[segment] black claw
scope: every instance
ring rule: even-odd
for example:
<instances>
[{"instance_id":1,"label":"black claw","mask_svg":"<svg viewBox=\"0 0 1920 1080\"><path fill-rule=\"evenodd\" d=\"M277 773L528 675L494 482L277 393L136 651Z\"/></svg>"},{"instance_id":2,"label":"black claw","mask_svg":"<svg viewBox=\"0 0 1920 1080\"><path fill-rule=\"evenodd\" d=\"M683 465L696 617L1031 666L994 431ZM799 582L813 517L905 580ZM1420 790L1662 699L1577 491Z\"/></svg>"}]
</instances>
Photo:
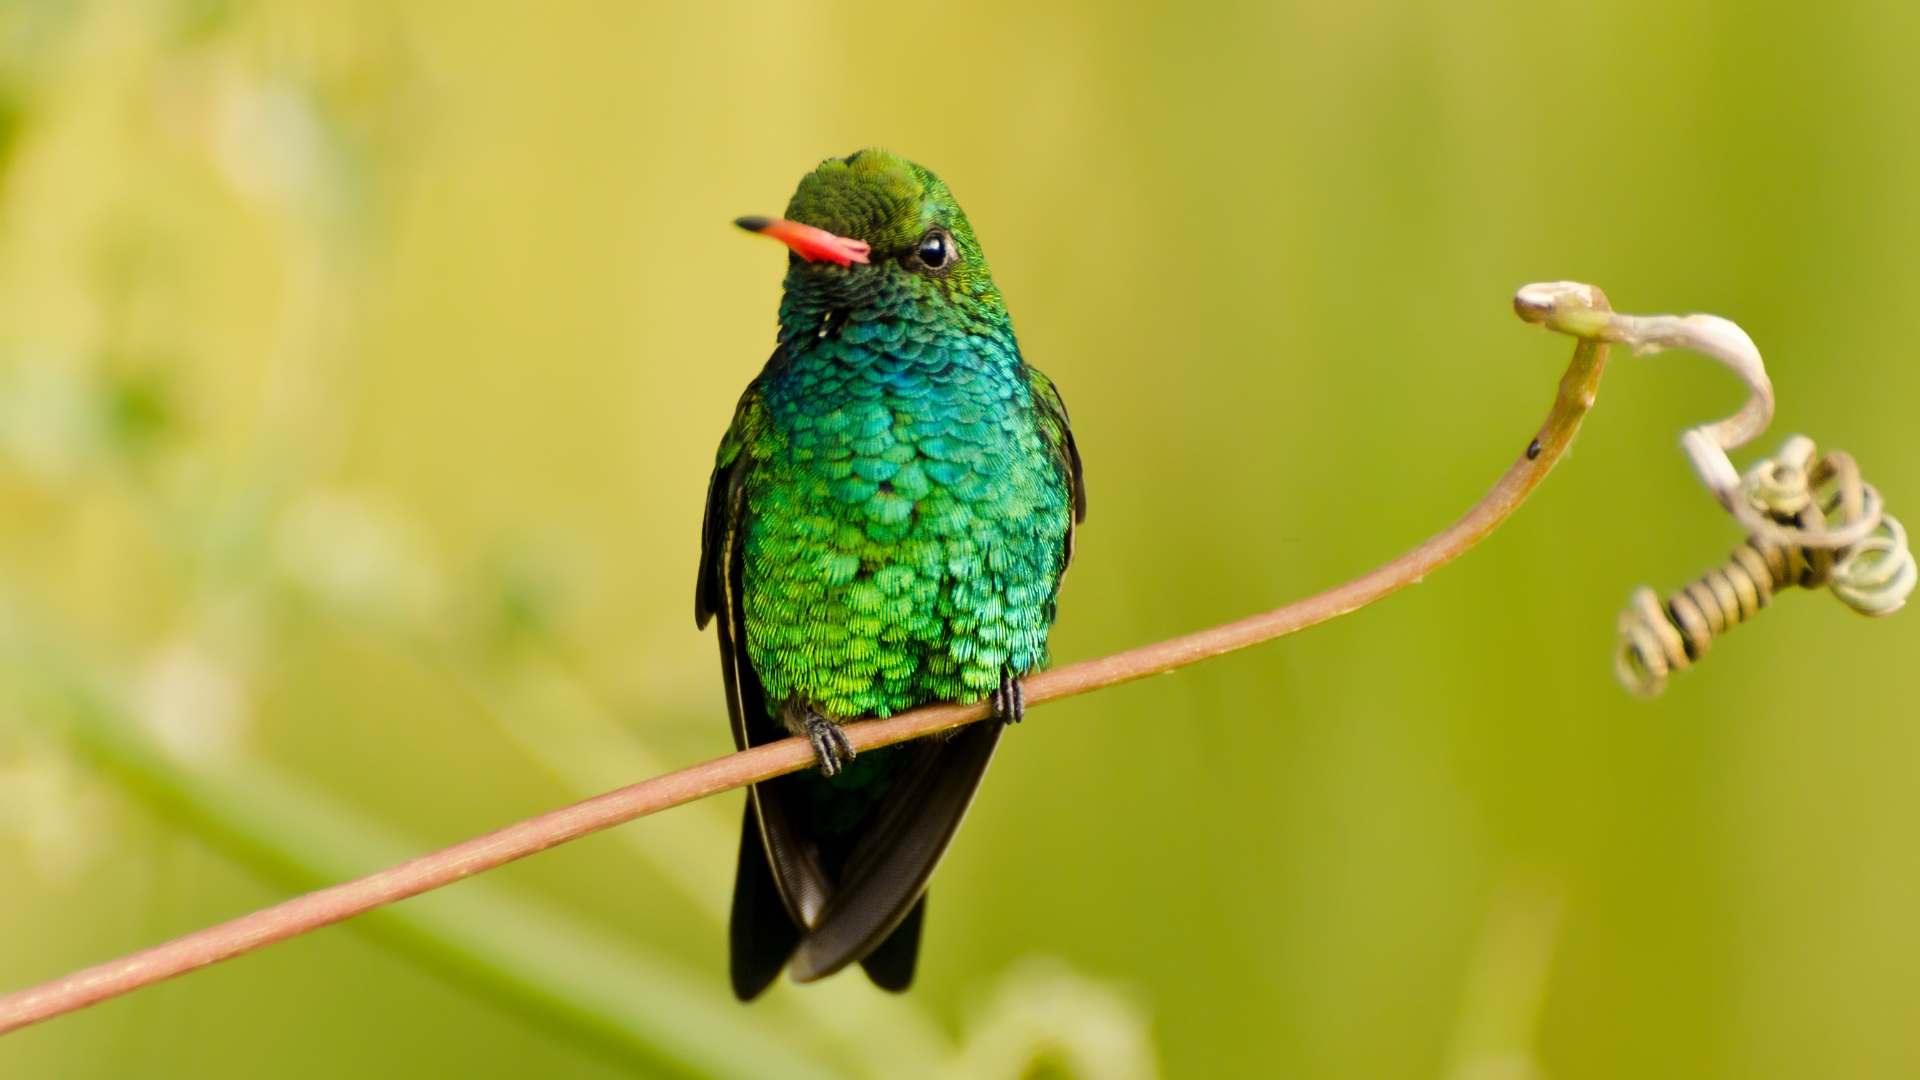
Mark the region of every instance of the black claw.
<instances>
[{"instance_id":1,"label":"black claw","mask_svg":"<svg viewBox=\"0 0 1920 1080\"><path fill-rule=\"evenodd\" d=\"M841 727L829 719L811 712L805 719L805 729L823 776L832 777L856 756L854 749Z\"/></svg>"},{"instance_id":2,"label":"black claw","mask_svg":"<svg viewBox=\"0 0 1920 1080\"><path fill-rule=\"evenodd\" d=\"M993 713L1008 725L1022 722L1026 711L1023 680L1016 677L1009 671L1003 670L999 687L990 697Z\"/></svg>"}]
</instances>

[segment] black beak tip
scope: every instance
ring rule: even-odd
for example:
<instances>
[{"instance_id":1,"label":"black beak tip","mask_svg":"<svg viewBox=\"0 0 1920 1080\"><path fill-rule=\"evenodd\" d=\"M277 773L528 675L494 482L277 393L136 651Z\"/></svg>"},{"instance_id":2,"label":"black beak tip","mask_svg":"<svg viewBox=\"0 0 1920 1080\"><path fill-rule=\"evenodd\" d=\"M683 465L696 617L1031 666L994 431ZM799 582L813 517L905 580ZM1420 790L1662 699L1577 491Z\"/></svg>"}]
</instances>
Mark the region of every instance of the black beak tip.
<instances>
[{"instance_id":1,"label":"black beak tip","mask_svg":"<svg viewBox=\"0 0 1920 1080\"><path fill-rule=\"evenodd\" d=\"M759 233L765 230L771 223L771 219L761 216L745 216L736 219L734 223L737 227L750 232Z\"/></svg>"}]
</instances>

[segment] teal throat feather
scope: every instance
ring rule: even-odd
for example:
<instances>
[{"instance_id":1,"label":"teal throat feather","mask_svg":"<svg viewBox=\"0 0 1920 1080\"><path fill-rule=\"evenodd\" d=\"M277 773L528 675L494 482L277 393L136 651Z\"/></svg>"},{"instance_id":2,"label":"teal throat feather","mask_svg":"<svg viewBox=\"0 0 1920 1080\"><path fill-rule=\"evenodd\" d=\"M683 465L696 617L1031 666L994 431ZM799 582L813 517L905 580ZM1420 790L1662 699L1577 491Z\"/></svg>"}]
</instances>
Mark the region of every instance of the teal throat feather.
<instances>
[{"instance_id":1,"label":"teal throat feather","mask_svg":"<svg viewBox=\"0 0 1920 1080\"><path fill-rule=\"evenodd\" d=\"M891 267L862 308L829 308L790 285L784 365L765 376L759 390L765 428L745 452L762 456L747 483L745 606L748 652L773 704L797 700L832 718L883 716L931 701L976 701L998 687L1003 669L1022 675L1045 664L1056 589L1064 564L1071 498L1041 433L1030 384L1005 318L973 320L918 296L910 271Z\"/></svg>"},{"instance_id":2,"label":"teal throat feather","mask_svg":"<svg viewBox=\"0 0 1920 1080\"><path fill-rule=\"evenodd\" d=\"M970 226L943 184L928 171L884 152L828 161L803 181L782 222L742 219L792 245L775 355L744 395L718 456L702 563L699 615L722 614L721 641L737 738L744 747L786 733L819 735L810 725L888 715L930 702L978 702L1048 662L1047 636L1085 498L1065 410L1050 381L1022 361L1009 318ZM758 833L781 903L801 939L795 977L815 977L859 959L883 986L890 983L869 955L902 950L885 939L910 924L904 971L910 980L923 889L991 755L997 731L950 751L922 744L866 754L842 772L799 775L756 787L746 829ZM743 938L741 906L769 903L749 895L754 836L744 836L734 931L736 989L749 998L785 961L777 918ZM902 881L868 886L869 868L891 857L876 837L916 834L918 856L884 872ZM765 955L743 984L741 949Z\"/></svg>"}]
</instances>

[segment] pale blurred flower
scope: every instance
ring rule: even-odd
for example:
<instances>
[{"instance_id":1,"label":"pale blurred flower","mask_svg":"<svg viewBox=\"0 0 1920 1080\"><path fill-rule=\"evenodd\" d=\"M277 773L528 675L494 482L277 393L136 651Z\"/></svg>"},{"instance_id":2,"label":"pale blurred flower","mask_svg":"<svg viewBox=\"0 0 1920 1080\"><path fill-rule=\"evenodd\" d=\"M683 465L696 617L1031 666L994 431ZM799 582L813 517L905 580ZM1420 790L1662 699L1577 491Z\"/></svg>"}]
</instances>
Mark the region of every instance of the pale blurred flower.
<instances>
[{"instance_id":1,"label":"pale blurred flower","mask_svg":"<svg viewBox=\"0 0 1920 1080\"><path fill-rule=\"evenodd\" d=\"M244 81L238 78L229 81L218 101L213 153L224 175L241 192L260 201L312 204L327 194L328 140L321 118L307 98L284 83Z\"/></svg>"},{"instance_id":2,"label":"pale blurred flower","mask_svg":"<svg viewBox=\"0 0 1920 1080\"><path fill-rule=\"evenodd\" d=\"M179 763L196 769L227 765L238 758L251 725L252 707L245 687L225 664L189 640L175 640L157 651L149 661L138 688L136 706L139 719L163 750Z\"/></svg>"},{"instance_id":3,"label":"pale blurred flower","mask_svg":"<svg viewBox=\"0 0 1920 1080\"><path fill-rule=\"evenodd\" d=\"M276 530L275 555L280 570L326 604L358 614L420 622L430 616L440 597L440 582L428 543L422 531L398 509L368 495L336 491L317 491L299 498L282 514Z\"/></svg>"},{"instance_id":4,"label":"pale blurred flower","mask_svg":"<svg viewBox=\"0 0 1920 1080\"><path fill-rule=\"evenodd\" d=\"M963 1046L945 1074L951 1080L1019 1080L1032 1074L1037 1063L1045 1062L1077 1080L1155 1080L1159 1074L1147 1018L1140 1008L1112 987L1078 974L1061 961L1033 957L1014 966L1002 978L985 1010L973 1019Z\"/></svg>"},{"instance_id":5,"label":"pale blurred flower","mask_svg":"<svg viewBox=\"0 0 1920 1080\"><path fill-rule=\"evenodd\" d=\"M71 883L109 845L110 806L107 793L95 778L79 769L61 747L51 744L30 743L20 748L0 770L0 827L23 842L35 871L49 884Z\"/></svg>"},{"instance_id":6,"label":"pale blurred flower","mask_svg":"<svg viewBox=\"0 0 1920 1080\"><path fill-rule=\"evenodd\" d=\"M98 409L91 388L74 366L51 356L24 356L0 373L0 450L29 475L45 485L65 484L96 444L99 431Z\"/></svg>"}]
</instances>

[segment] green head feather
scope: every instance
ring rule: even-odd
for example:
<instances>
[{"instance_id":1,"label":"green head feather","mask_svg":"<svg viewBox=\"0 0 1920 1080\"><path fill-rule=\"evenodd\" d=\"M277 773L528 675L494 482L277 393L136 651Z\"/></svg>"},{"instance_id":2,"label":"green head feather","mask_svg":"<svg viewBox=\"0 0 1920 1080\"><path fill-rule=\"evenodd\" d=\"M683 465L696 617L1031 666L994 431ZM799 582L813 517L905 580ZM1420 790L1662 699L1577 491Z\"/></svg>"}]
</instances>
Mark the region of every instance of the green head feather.
<instances>
[{"instance_id":1,"label":"green head feather","mask_svg":"<svg viewBox=\"0 0 1920 1080\"><path fill-rule=\"evenodd\" d=\"M945 183L927 169L883 149L868 148L843 159L828 159L803 179L787 207L786 218L866 243L871 247L870 265L843 268L827 263L796 263L796 268L811 275L888 273L889 268L906 269L931 228L944 230L956 248L958 257L940 275L910 274L930 286L944 283L943 293L959 293L975 302L998 308L1001 302L973 229Z\"/></svg>"}]
</instances>

